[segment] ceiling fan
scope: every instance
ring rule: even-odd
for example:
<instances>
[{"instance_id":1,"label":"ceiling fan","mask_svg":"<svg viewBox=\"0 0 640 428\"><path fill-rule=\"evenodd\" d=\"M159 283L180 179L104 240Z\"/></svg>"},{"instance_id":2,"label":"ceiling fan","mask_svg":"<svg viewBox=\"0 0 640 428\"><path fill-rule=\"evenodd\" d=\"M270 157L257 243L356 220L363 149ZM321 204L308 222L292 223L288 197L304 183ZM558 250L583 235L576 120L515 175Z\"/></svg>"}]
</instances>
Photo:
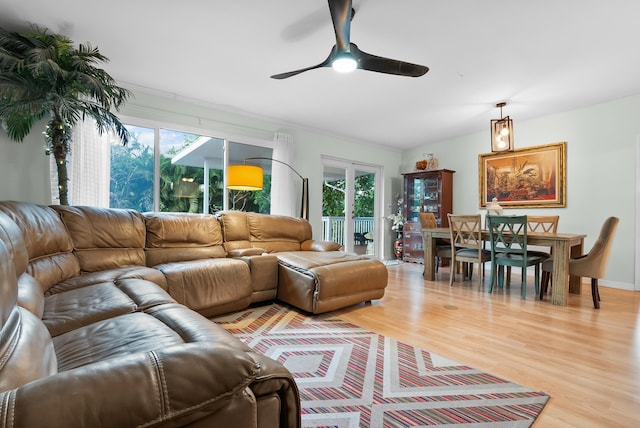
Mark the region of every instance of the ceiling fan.
<instances>
[{"instance_id":1,"label":"ceiling fan","mask_svg":"<svg viewBox=\"0 0 640 428\"><path fill-rule=\"evenodd\" d=\"M421 76L429 71L429 67L373 55L360 50L356 44L350 42L350 28L353 11L352 6L352 0L328 0L329 7L336 37L336 42L327 58L320 64L293 71L272 75L271 78L278 79L285 79L313 69L331 66L338 71L347 72L357 68L370 71L402 76L417 77Z\"/></svg>"}]
</instances>

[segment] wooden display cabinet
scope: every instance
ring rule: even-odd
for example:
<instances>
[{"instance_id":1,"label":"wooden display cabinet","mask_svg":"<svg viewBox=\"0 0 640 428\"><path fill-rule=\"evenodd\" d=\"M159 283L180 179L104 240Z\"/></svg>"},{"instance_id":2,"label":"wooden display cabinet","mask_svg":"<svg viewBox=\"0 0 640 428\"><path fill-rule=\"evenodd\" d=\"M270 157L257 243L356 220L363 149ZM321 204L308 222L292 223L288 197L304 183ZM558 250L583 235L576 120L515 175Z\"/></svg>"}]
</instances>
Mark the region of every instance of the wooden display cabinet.
<instances>
[{"instance_id":1,"label":"wooden display cabinet","mask_svg":"<svg viewBox=\"0 0 640 428\"><path fill-rule=\"evenodd\" d=\"M455 171L444 169L403 174L404 178L403 215L404 219L403 234L403 252L402 259L406 262L423 263L423 245L420 220L419 222L418 212L431 212L435 215L438 227L449 227L447 213L452 213L452 207L453 175Z\"/></svg>"}]
</instances>

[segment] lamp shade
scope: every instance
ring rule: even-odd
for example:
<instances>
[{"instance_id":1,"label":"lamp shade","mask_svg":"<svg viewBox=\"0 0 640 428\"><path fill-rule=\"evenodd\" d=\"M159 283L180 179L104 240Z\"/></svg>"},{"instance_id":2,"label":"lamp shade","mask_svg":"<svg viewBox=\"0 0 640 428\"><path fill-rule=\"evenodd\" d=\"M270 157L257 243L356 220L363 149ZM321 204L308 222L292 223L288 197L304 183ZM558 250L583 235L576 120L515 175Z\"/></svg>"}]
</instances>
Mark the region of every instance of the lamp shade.
<instances>
[{"instance_id":1,"label":"lamp shade","mask_svg":"<svg viewBox=\"0 0 640 428\"><path fill-rule=\"evenodd\" d=\"M263 170L261 167L249 165L230 165L227 169L227 188L234 190L247 190L252 191L261 190L263 187Z\"/></svg>"}]
</instances>

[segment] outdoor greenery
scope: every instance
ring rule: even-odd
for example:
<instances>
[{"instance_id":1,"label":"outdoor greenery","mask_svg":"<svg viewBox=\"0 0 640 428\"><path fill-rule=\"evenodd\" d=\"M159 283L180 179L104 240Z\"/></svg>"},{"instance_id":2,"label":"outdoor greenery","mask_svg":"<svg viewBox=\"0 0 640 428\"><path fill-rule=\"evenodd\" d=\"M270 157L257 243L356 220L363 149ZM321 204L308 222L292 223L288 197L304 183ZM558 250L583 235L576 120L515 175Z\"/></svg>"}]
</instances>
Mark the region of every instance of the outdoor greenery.
<instances>
[{"instance_id":1,"label":"outdoor greenery","mask_svg":"<svg viewBox=\"0 0 640 428\"><path fill-rule=\"evenodd\" d=\"M80 44L76 48L70 39L64 36L50 33L46 30L34 26L30 32L20 33L0 29L0 123L11 139L20 142L30 133L35 122L48 116L48 120L44 134L49 153L53 154L57 167L60 204L68 205L68 180L67 165L73 126L86 118L94 119L99 133L114 130L124 145L128 143L129 136L127 130L111 110L117 111L130 96L130 92L116 85L114 79L104 70L94 65L98 63L107 62L108 58L101 54L97 48L87 44Z\"/></svg>"},{"instance_id":2,"label":"outdoor greenery","mask_svg":"<svg viewBox=\"0 0 640 428\"><path fill-rule=\"evenodd\" d=\"M356 177L355 182L355 202L354 217L374 217L375 178L375 174L367 174ZM339 180L323 182L323 216L344 217L345 215L344 199L345 189L345 179L339 179Z\"/></svg>"},{"instance_id":3,"label":"outdoor greenery","mask_svg":"<svg viewBox=\"0 0 640 428\"><path fill-rule=\"evenodd\" d=\"M153 210L154 158L153 149L149 146L140 143L138 134L132 132L129 144L125 147L117 145L111 147L110 206L114 208L129 208L144 212ZM192 141L186 138L182 146L177 149L173 148L166 153L160 154L160 211L169 212L186 212L199 213L203 212L203 201L202 190L204 182L204 169L173 164L170 159L179 151L189 145ZM262 191L230 191L230 209L268 213L270 209L270 176L265 175L264 187ZM223 171L211 169L210 173L209 206L208 212L213 213L222 210L223 192ZM185 197L184 188L193 189L192 197Z\"/></svg>"}]
</instances>

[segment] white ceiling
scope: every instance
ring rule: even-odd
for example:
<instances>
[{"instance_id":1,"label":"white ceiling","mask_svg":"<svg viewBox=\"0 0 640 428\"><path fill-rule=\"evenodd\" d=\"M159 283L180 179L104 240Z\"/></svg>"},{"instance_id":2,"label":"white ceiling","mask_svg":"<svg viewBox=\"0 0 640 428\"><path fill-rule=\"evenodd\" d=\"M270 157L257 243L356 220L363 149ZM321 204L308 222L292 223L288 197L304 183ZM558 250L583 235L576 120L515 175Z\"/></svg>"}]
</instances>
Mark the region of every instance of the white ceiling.
<instances>
[{"instance_id":1,"label":"white ceiling","mask_svg":"<svg viewBox=\"0 0 640 428\"><path fill-rule=\"evenodd\" d=\"M30 22L68 36L76 42L89 42L112 60L104 67L124 86L149 88L176 97L198 100L226 110L242 112L355 140L405 149L477 131L489 130L489 120L501 116L495 104L501 100L509 103L502 112L514 119L516 137L518 121L606 101L640 92L640 0L353 0L356 13L351 26L351 41L369 53L429 66L431 71L419 78L401 77L359 70L343 76L328 68L314 70L283 80L270 79L270 75L318 64L327 57L335 39L326 0L113 0L102 2L71 0L0 0L0 26L10 30L24 30Z\"/></svg>"}]
</instances>

